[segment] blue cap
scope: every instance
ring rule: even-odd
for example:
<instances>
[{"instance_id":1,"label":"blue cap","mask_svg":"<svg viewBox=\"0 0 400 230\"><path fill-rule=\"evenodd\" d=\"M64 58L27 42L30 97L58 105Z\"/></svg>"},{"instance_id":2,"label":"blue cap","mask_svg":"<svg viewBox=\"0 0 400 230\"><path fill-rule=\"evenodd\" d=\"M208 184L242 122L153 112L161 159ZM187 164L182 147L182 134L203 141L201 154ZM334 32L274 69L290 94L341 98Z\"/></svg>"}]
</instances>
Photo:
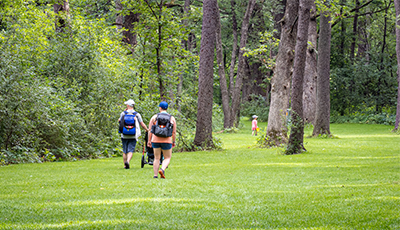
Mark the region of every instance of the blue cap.
<instances>
[{"instance_id":1,"label":"blue cap","mask_svg":"<svg viewBox=\"0 0 400 230\"><path fill-rule=\"evenodd\" d=\"M164 101L162 101L161 103L160 101L159 108L160 106L163 110L167 110L168 108L168 103Z\"/></svg>"}]
</instances>

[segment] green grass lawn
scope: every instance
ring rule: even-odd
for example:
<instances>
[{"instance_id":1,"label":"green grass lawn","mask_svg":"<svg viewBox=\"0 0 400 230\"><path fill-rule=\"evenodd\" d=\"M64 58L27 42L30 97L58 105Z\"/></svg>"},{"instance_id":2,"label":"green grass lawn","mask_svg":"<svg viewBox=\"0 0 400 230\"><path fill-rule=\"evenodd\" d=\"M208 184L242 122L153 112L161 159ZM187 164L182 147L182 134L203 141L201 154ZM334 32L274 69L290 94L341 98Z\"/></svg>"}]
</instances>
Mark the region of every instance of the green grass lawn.
<instances>
[{"instance_id":1,"label":"green grass lawn","mask_svg":"<svg viewBox=\"0 0 400 230\"><path fill-rule=\"evenodd\" d=\"M282 149L263 149L255 148L256 137L251 136L250 121L246 121L243 129L234 134L216 134L223 140L225 150L221 151L182 153L174 153L165 180L152 178L152 167L147 165L140 169L140 153L134 154L130 170L124 170L121 156L117 158L70 162L13 165L0 167L0 229L137 229L247 229L251 228L270 229L400 229L400 136L390 132L392 127L380 125L331 124L331 131L337 138L305 138L305 146L308 151L303 154L288 156L282 155ZM307 129L304 134L310 135L313 130ZM260 128L266 127L266 123L260 123Z\"/></svg>"}]
</instances>

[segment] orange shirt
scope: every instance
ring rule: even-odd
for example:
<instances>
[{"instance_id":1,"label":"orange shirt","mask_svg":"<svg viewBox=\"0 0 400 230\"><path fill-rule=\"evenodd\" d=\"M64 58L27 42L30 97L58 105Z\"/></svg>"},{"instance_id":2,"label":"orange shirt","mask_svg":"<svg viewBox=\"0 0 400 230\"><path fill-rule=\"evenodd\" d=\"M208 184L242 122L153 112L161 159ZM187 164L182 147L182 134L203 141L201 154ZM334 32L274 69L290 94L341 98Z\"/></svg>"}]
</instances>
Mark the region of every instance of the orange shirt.
<instances>
[{"instance_id":1,"label":"orange shirt","mask_svg":"<svg viewBox=\"0 0 400 230\"><path fill-rule=\"evenodd\" d=\"M174 117L172 115L170 121L173 125L173 129L172 136L170 137L159 137L150 132L149 134L151 142L154 143L171 143L175 142L176 134L176 121ZM155 125L156 123L157 114L151 118L149 125L149 129L151 129L152 125Z\"/></svg>"}]
</instances>

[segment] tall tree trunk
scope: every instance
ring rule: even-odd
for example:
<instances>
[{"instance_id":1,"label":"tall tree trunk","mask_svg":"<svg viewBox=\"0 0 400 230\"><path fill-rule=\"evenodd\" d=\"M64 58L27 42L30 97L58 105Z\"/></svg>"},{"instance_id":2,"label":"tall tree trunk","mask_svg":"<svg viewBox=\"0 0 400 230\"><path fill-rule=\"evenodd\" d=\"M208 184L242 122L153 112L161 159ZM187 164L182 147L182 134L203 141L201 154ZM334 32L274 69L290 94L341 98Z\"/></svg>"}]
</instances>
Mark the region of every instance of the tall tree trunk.
<instances>
[{"instance_id":1,"label":"tall tree trunk","mask_svg":"<svg viewBox=\"0 0 400 230\"><path fill-rule=\"evenodd\" d=\"M194 142L195 146L213 146L212 137L212 118L213 96L213 73L214 51L214 46L216 39L216 34L217 20L216 18L218 5L217 0L203 0L203 16L202 31L199 66L199 81L198 104L197 112L196 131Z\"/></svg>"},{"instance_id":2,"label":"tall tree trunk","mask_svg":"<svg viewBox=\"0 0 400 230\"><path fill-rule=\"evenodd\" d=\"M331 42L331 28L330 19L331 21L330 13L326 11L321 14L320 21L320 29L318 47L318 52L317 69L318 73L317 84L317 99L316 118L314 126L313 134L314 136L323 135L330 135L330 64Z\"/></svg>"},{"instance_id":3,"label":"tall tree trunk","mask_svg":"<svg viewBox=\"0 0 400 230\"><path fill-rule=\"evenodd\" d=\"M125 29L123 32L123 42L130 45L130 48L133 54L134 50L134 49L137 43L137 34L132 31L134 28L134 23L135 23L139 22L139 18L140 14L138 13L134 13L130 12L128 15L124 16L124 21L123 26Z\"/></svg>"},{"instance_id":4,"label":"tall tree trunk","mask_svg":"<svg viewBox=\"0 0 400 230\"><path fill-rule=\"evenodd\" d=\"M159 14L157 19L158 21L158 28L157 32L158 36L158 43L156 49L156 60L157 72L159 83L160 100L165 100L167 99L166 96L165 88L163 79L162 64L161 55L162 41L162 37L163 29L161 21L163 5L163 1L161 1L159 5Z\"/></svg>"},{"instance_id":5,"label":"tall tree trunk","mask_svg":"<svg viewBox=\"0 0 400 230\"><path fill-rule=\"evenodd\" d=\"M249 101L249 95L252 94L250 93L257 94L256 89L254 82L255 81L256 81L257 76L255 72L253 75L251 74L250 65L248 61L248 57L245 57L245 60L244 69L245 67L244 74L242 90L241 102Z\"/></svg>"},{"instance_id":6,"label":"tall tree trunk","mask_svg":"<svg viewBox=\"0 0 400 230\"><path fill-rule=\"evenodd\" d=\"M358 11L359 4L359 0L355 0L355 9L356 7L353 23L353 30L351 47L350 52L350 57L351 61L354 61L354 57L356 42L357 38L358 24L358 15L359 9Z\"/></svg>"},{"instance_id":7,"label":"tall tree trunk","mask_svg":"<svg viewBox=\"0 0 400 230\"><path fill-rule=\"evenodd\" d=\"M345 59L345 41L346 35L345 37L346 31L345 19L341 19L340 23L341 27L340 34L340 42L339 51L341 55L341 59L342 59L340 63L342 65L339 67L344 67ZM343 7L345 4L345 0L340 0L340 5L342 6L340 10L340 15L343 15Z\"/></svg>"},{"instance_id":8,"label":"tall tree trunk","mask_svg":"<svg viewBox=\"0 0 400 230\"><path fill-rule=\"evenodd\" d=\"M124 16L122 14L123 7L121 3L121 0L115 0L115 5L117 14L116 15L116 24L117 32L121 32L124 20Z\"/></svg>"},{"instance_id":9,"label":"tall tree trunk","mask_svg":"<svg viewBox=\"0 0 400 230\"><path fill-rule=\"evenodd\" d=\"M158 44L156 48L156 62L157 72L159 84L160 99L162 100L166 100L165 94L166 95L163 79L162 66L161 54L162 36L162 24L160 23L158 23Z\"/></svg>"},{"instance_id":10,"label":"tall tree trunk","mask_svg":"<svg viewBox=\"0 0 400 230\"><path fill-rule=\"evenodd\" d=\"M231 59L230 69L229 80L230 78L229 85L229 89L231 99L233 97L234 83L234 79L236 62L236 58L237 54L238 46L237 22L235 10L235 0L231 0L231 5L232 23L232 27L233 41ZM229 122L231 123L234 121L230 121L230 116L229 118Z\"/></svg>"},{"instance_id":11,"label":"tall tree trunk","mask_svg":"<svg viewBox=\"0 0 400 230\"><path fill-rule=\"evenodd\" d=\"M387 45L386 41L388 25L387 27L388 11L388 10L392 2L393 1L389 1L389 3L385 11L384 23L383 34L383 39L381 52L381 56L380 65L378 68L382 73L380 74L384 74L384 68L385 70L384 61L384 52ZM376 109L375 109L377 113L381 113L384 105L383 100L384 100L381 95L381 93L378 89L376 92L375 98L376 96ZM383 80L385 84L385 80L380 77L378 77L378 85L380 85L382 84L381 80Z\"/></svg>"},{"instance_id":12,"label":"tall tree trunk","mask_svg":"<svg viewBox=\"0 0 400 230\"><path fill-rule=\"evenodd\" d=\"M291 131L287 148L285 152L287 154L297 154L306 151L303 144L304 132L303 107L303 81L305 69L305 65L307 53L308 33L309 26L310 20L311 0L300 0L299 9L298 27L297 40L295 48L295 53L294 68L292 82L292 89L291 106L292 104L291 116L292 122Z\"/></svg>"},{"instance_id":13,"label":"tall tree trunk","mask_svg":"<svg viewBox=\"0 0 400 230\"><path fill-rule=\"evenodd\" d=\"M68 25L69 27L69 19L70 15L69 10L69 4L68 0L57 0L55 4L54 2L53 8L55 15L56 13L55 30L57 32L65 32L65 29Z\"/></svg>"},{"instance_id":14,"label":"tall tree trunk","mask_svg":"<svg viewBox=\"0 0 400 230\"><path fill-rule=\"evenodd\" d=\"M297 20L299 1L297 0L287 0L285 11L285 15L282 21L282 27L281 36L278 54L276 61L276 65L271 82L271 100L266 138L268 145L273 146L279 146L279 145L287 142L287 130L285 122L285 114L288 107L288 103L290 91L290 83L294 56L294 52L296 41L297 28L296 24Z\"/></svg>"},{"instance_id":15,"label":"tall tree trunk","mask_svg":"<svg viewBox=\"0 0 400 230\"><path fill-rule=\"evenodd\" d=\"M180 73L179 76L179 81L177 87L177 100L176 98L177 109L180 113L181 111L181 100L183 84L183 73ZM184 7L184 15L185 19L187 17L189 16L190 4L190 0L185 0ZM190 48L189 39L186 41L182 41L183 47L185 49L189 51L190 51ZM187 30L188 26L188 22L186 19L184 21L183 19L183 24Z\"/></svg>"},{"instance_id":16,"label":"tall tree trunk","mask_svg":"<svg viewBox=\"0 0 400 230\"><path fill-rule=\"evenodd\" d=\"M134 28L134 23L135 23L139 22L139 18L140 14L131 12L127 15L123 15L120 13L123 9L123 5L121 4L120 0L116 0L115 2L116 6L117 14L116 20L117 30L120 31L122 30L122 34L123 36L122 41L125 43L130 45L130 49L133 54L134 50L135 45L136 47L137 41L137 34L132 31Z\"/></svg>"},{"instance_id":17,"label":"tall tree trunk","mask_svg":"<svg viewBox=\"0 0 400 230\"><path fill-rule=\"evenodd\" d=\"M242 88L243 79L245 74L245 57L243 56L244 52L243 48L246 46L247 41L249 24L251 15L255 4L256 0L249 0L244 18L243 19L241 31L241 37L239 53L238 58L238 73L236 78L235 87L233 91L232 100L231 118L231 122L232 122L230 125L232 128L237 121L237 115L239 110L241 97L240 95Z\"/></svg>"},{"instance_id":18,"label":"tall tree trunk","mask_svg":"<svg viewBox=\"0 0 400 230\"><path fill-rule=\"evenodd\" d=\"M400 0L394 0L395 7L396 13L396 45L397 65L397 74L398 88L397 103L396 118L394 131L395 131L399 130L400 116L400 19L399 21L400 13Z\"/></svg>"},{"instance_id":19,"label":"tall tree trunk","mask_svg":"<svg viewBox=\"0 0 400 230\"><path fill-rule=\"evenodd\" d=\"M217 58L218 70L220 81L220 87L222 100L222 104L224 116L224 128L229 128L230 107L229 106L229 95L228 91L226 78L225 73L225 67L223 55L223 51L221 35L221 26L219 9L218 7L216 17L217 21L216 26L216 54Z\"/></svg>"},{"instance_id":20,"label":"tall tree trunk","mask_svg":"<svg viewBox=\"0 0 400 230\"><path fill-rule=\"evenodd\" d=\"M311 15L308 32L308 40L310 44L307 50L306 64L305 69L303 89L304 90L303 97L303 108L304 120L306 123L310 123L314 124L315 117L316 101L316 92L317 70L316 48L317 46L317 31L316 10L316 6L314 2L312 2L312 8Z\"/></svg>"},{"instance_id":21,"label":"tall tree trunk","mask_svg":"<svg viewBox=\"0 0 400 230\"><path fill-rule=\"evenodd\" d=\"M369 33L370 33L368 29L371 23L370 22L370 15L366 15L364 19L359 21L358 32L358 39L359 41L357 45L358 49L357 50L357 57L362 58L366 57L365 58L367 62L366 64L369 64L369 55L368 57L369 49ZM366 7L366 11L368 12L369 11L369 7Z\"/></svg>"}]
</instances>

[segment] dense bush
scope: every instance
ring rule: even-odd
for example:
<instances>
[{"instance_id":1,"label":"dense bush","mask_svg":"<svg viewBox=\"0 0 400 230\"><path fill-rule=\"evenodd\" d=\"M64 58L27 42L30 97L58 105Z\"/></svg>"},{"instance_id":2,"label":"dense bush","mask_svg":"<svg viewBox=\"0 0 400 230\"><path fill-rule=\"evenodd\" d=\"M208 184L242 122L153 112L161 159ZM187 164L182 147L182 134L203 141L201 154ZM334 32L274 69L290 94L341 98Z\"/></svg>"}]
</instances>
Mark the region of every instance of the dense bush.
<instances>
[{"instance_id":1,"label":"dense bush","mask_svg":"<svg viewBox=\"0 0 400 230\"><path fill-rule=\"evenodd\" d=\"M99 20L86 25L82 18L76 17L72 22L70 30L65 34L56 34L53 29L53 22L42 16L43 21L38 20L36 16L52 12L41 12L27 14L22 18L14 17L7 20L16 20L0 32L0 164L93 158L115 155L120 143L116 130L118 115L121 109L121 104L127 97L134 96L136 92L129 87L130 81L125 66L120 63L127 58L123 55L117 59L111 58L120 52L121 48L117 39L113 39L111 29L104 26L104 22Z\"/></svg>"},{"instance_id":2,"label":"dense bush","mask_svg":"<svg viewBox=\"0 0 400 230\"><path fill-rule=\"evenodd\" d=\"M263 121L264 122L268 121L269 109L269 107L265 98L260 95L256 95L252 94L251 96L250 94L251 100L249 101L244 102L241 106L241 116L249 117L250 118L250 120L253 115L257 115L259 121Z\"/></svg>"},{"instance_id":3,"label":"dense bush","mask_svg":"<svg viewBox=\"0 0 400 230\"><path fill-rule=\"evenodd\" d=\"M354 123L373 124L395 125L396 116L395 114L383 113L379 114L369 113L359 113L357 112L350 115L345 116L335 115L331 116L331 120L330 118L331 123Z\"/></svg>"}]
</instances>

